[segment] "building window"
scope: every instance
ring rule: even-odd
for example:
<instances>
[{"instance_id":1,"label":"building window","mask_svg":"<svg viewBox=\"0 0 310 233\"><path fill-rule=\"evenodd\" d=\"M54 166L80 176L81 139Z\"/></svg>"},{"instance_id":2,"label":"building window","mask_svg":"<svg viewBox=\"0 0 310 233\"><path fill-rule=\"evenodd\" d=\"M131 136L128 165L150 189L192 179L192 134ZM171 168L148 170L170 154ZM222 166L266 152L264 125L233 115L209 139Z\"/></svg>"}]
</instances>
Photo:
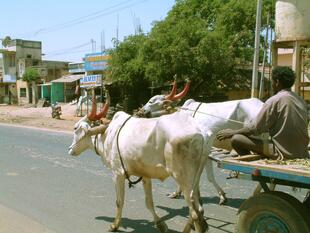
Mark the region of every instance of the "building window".
<instances>
[{"instance_id":1,"label":"building window","mask_svg":"<svg viewBox=\"0 0 310 233\"><path fill-rule=\"evenodd\" d=\"M26 97L26 88L20 88L20 97Z\"/></svg>"},{"instance_id":2,"label":"building window","mask_svg":"<svg viewBox=\"0 0 310 233\"><path fill-rule=\"evenodd\" d=\"M15 67L15 56L11 55L9 55L9 67Z\"/></svg>"}]
</instances>

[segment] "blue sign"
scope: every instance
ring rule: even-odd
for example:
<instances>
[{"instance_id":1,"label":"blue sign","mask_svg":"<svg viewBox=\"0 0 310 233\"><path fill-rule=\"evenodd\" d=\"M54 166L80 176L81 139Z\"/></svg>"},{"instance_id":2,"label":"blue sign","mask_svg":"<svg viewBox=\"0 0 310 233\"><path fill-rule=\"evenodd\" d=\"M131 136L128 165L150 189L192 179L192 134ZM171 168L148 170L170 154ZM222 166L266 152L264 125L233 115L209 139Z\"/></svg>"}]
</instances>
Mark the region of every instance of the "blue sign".
<instances>
[{"instance_id":1,"label":"blue sign","mask_svg":"<svg viewBox=\"0 0 310 233\"><path fill-rule=\"evenodd\" d=\"M102 84L102 77L99 73L99 75L89 75L85 76L80 79L80 87L90 87L101 86Z\"/></svg>"},{"instance_id":2,"label":"blue sign","mask_svg":"<svg viewBox=\"0 0 310 233\"><path fill-rule=\"evenodd\" d=\"M16 81L16 76L14 75L5 74L3 77L3 82L6 83L15 83Z\"/></svg>"},{"instance_id":3,"label":"blue sign","mask_svg":"<svg viewBox=\"0 0 310 233\"><path fill-rule=\"evenodd\" d=\"M86 54L84 60L84 67L85 71L96 71L105 70L107 67L107 62L109 58L110 60L110 56L105 54L104 52L102 52L98 53Z\"/></svg>"}]
</instances>

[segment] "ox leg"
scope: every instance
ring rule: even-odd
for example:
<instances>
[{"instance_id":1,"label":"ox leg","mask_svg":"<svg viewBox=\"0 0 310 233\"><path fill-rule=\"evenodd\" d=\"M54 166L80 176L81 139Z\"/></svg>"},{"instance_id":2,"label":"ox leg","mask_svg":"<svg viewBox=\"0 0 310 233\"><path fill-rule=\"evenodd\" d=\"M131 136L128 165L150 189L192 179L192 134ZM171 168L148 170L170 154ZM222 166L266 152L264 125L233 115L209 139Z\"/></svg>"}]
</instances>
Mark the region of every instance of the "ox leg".
<instances>
[{"instance_id":1,"label":"ox leg","mask_svg":"<svg viewBox=\"0 0 310 233\"><path fill-rule=\"evenodd\" d=\"M185 188L183 191L184 197L188 204L189 208L189 218L187 223L184 229L183 228L183 233L190 233L193 228L193 225L195 225L195 231L199 233L203 233L207 231L208 227L208 225L203 216L203 209L199 201L199 193L197 189L194 191L190 191L189 189Z\"/></svg>"},{"instance_id":2,"label":"ox leg","mask_svg":"<svg viewBox=\"0 0 310 233\"><path fill-rule=\"evenodd\" d=\"M183 192L184 197L189 207L189 217L188 221L183 230L183 233L190 233L190 232L194 225L197 233L205 233L208 229L208 225L203 215L204 212L200 200L199 183L201 174L204 167L204 160L200 165L197 170L192 167L193 170L185 172L184 171L180 171L182 175L178 176L174 176L174 177L180 186Z\"/></svg>"},{"instance_id":3,"label":"ox leg","mask_svg":"<svg viewBox=\"0 0 310 233\"><path fill-rule=\"evenodd\" d=\"M181 197L182 191L180 186L178 186L177 190L167 196L170 198L175 199Z\"/></svg>"},{"instance_id":4,"label":"ox leg","mask_svg":"<svg viewBox=\"0 0 310 233\"><path fill-rule=\"evenodd\" d=\"M157 229L162 233L167 232L168 228L165 222L161 221L160 217L157 214L155 210L153 201L152 192L152 185L151 180L147 178L143 178L143 184L145 195L145 201L147 209L150 211L153 216L154 222Z\"/></svg>"},{"instance_id":5,"label":"ox leg","mask_svg":"<svg viewBox=\"0 0 310 233\"><path fill-rule=\"evenodd\" d=\"M110 227L109 231L112 232L117 231L120 225L121 221L122 211L124 203L125 185L125 177L117 174L115 183L116 197L116 205L117 209L116 212L116 216L113 223L110 226Z\"/></svg>"},{"instance_id":6,"label":"ox leg","mask_svg":"<svg viewBox=\"0 0 310 233\"><path fill-rule=\"evenodd\" d=\"M214 176L213 165L211 159L207 158L206 163L206 168L207 178L214 186L216 190L219 195L220 200L219 203L221 205L225 204L227 200L225 193L217 183Z\"/></svg>"}]
</instances>

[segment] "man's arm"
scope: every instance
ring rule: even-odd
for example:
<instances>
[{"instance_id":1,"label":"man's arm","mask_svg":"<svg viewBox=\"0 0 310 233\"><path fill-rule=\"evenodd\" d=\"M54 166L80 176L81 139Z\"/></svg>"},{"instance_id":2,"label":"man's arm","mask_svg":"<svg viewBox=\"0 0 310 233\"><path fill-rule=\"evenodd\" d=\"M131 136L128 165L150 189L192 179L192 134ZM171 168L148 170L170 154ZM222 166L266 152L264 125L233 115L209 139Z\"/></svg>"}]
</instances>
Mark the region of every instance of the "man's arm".
<instances>
[{"instance_id":1,"label":"man's arm","mask_svg":"<svg viewBox=\"0 0 310 233\"><path fill-rule=\"evenodd\" d=\"M219 141L224 140L232 137L233 135L238 134L242 134L248 136L252 134L252 130L251 129L247 127L243 127L243 128L235 130L230 129L226 129L219 131L216 137Z\"/></svg>"}]
</instances>

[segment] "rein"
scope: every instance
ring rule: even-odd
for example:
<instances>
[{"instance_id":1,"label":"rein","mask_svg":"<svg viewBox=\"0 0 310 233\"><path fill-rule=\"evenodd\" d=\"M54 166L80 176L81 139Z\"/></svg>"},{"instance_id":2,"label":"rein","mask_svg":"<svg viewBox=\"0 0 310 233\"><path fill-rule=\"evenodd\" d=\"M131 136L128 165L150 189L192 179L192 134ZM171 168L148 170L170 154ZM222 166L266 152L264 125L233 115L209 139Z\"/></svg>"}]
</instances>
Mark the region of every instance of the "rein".
<instances>
[{"instance_id":1,"label":"rein","mask_svg":"<svg viewBox=\"0 0 310 233\"><path fill-rule=\"evenodd\" d=\"M192 117L193 117L194 119L195 115L202 104L202 102L200 102L197 107L195 111L194 112Z\"/></svg>"},{"instance_id":2,"label":"rein","mask_svg":"<svg viewBox=\"0 0 310 233\"><path fill-rule=\"evenodd\" d=\"M97 149L98 139L98 134L96 134L95 137L94 144L94 148L97 155L100 156L100 155Z\"/></svg>"},{"instance_id":3,"label":"rein","mask_svg":"<svg viewBox=\"0 0 310 233\"><path fill-rule=\"evenodd\" d=\"M139 177L137 180L133 181L130 180L130 176L128 175L128 171L126 169L120 152L119 143L119 136L120 132L124 126L129 120L132 116L129 116L123 123L118 131L117 136L117 148L119 156L123 170L124 170L125 176L128 181L129 188L134 187L135 184L139 183L142 179L142 177Z\"/></svg>"},{"instance_id":4,"label":"rein","mask_svg":"<svg viewBox=\"0 0 310 233\"><path fill-rule=\"evenodd\" d=\"M195 109L197 110L193 110L188 108L180 107L179 109L183 110L190 111L194 112L193 117L194 117L196 113L199 113L210 116L221 119L232 122L240 124L244 125L243 124L243 122L235 120L229 119L222 117L207 113L199 111L198 110L198 109L202 103L200 103L200 105Z\"/></svg>"}]
</instances>

